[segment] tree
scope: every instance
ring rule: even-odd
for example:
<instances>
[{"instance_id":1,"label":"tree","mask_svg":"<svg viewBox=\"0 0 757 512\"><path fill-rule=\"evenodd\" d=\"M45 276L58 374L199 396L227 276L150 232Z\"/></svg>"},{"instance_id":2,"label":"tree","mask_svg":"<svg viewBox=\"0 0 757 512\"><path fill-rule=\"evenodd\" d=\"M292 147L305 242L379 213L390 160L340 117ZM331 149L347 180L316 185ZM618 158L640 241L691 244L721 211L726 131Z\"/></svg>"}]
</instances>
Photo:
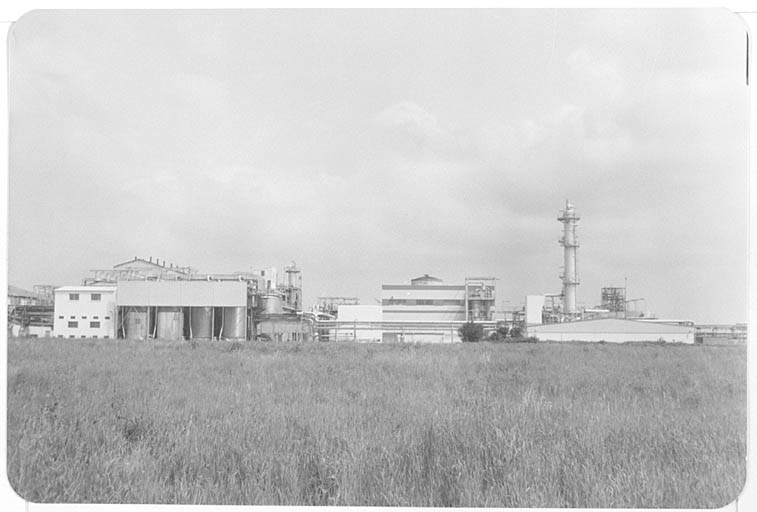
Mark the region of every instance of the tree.
<instances>
[{"instance_id":1,"label":"tree","mask_svg":"<svg viewBox=\"0 0 757 512\"><path fill-rule=\"evenodd\" d=\"M500 325L496 330L491 332L488 337L489 341L496 342L503 342L507 340L509 329L507 325Z\"/></svg>"},{"instance_id":2,"label":"tree","mask_svg":"<svg viewBox=\"0 0 757 512\"><path fill-rule=\"evenodd\" d=\"M481 340L484 336L484 331L483 324L476 323L472 322L467 322L469 323L464 324L459 328L458 332L463 342L477 342Z\"/></svg>"}]
</instances>

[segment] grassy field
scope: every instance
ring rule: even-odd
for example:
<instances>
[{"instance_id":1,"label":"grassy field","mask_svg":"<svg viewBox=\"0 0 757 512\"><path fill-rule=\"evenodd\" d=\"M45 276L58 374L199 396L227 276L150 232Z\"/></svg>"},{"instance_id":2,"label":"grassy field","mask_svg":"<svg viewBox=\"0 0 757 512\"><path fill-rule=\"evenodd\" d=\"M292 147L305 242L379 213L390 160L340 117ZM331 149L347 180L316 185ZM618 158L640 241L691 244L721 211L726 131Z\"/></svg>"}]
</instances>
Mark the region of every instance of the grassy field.
<instances>
[{"instance_id":1,"label":"grassy field","mask_svg":"<svg viewBox=\"0 0 757 512\"><path fill-rule=\"evenodd\" d=\"M746 426L746 347L582 344L458 344L445 346L318 344L145 343L107 340L10 340L8 350L8 473L12 487L33 502L77 502L522 507L719 507L737 498L745 480Z\"/></svg>"}]
</instances>

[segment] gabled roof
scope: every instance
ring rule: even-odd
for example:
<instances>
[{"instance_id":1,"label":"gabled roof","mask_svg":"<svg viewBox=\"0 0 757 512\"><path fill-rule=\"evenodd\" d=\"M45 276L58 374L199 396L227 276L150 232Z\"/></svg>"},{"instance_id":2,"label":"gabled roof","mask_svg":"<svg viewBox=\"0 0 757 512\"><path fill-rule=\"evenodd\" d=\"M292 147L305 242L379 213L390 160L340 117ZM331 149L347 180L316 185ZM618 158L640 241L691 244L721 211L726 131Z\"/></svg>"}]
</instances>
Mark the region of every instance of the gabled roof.
<instances>
[{"instance_id":1,"label":"gabled roof","mask_svg":"<svg viewBox=\"0 0 757 512\"><path fill-rule=\"evenodd\" d=\"M145 264L160 268L164 268L163 267L155 262L149 261L142 258L138 258L136 257L132 260L117 264L112 268L116 268L133 264L136 262L144 263Z\"/></svg>"},{"instance_id":2,"label":"gabled roof","mask_svg":"<svg viewBox=\"0 0 757 512\"><path fill-rule=\"evenodd\" d=\"M158 269L162 272L177 273L179 274L190 275L192 270L188 267L181 267L173 264L167 265L164 259L162 264L157 262L160 260L151 261L136 257L133 259L113 266L113 270L123 267L130 267L136 264L140 267L144 268L145 267Z\"/></svg>"},{"instance_id":3,"label":"gabled roof","mask_svg":"<svg viewBox=\"0 0 757 512\"><path fill-rule=\"evenodd\" d=\"M414 283L418 281L428 281L441 283L444 281L441 279L427 274L423 274L425 275L412 279L411 278L411 283Z\"/></svg>"}]
</instances>

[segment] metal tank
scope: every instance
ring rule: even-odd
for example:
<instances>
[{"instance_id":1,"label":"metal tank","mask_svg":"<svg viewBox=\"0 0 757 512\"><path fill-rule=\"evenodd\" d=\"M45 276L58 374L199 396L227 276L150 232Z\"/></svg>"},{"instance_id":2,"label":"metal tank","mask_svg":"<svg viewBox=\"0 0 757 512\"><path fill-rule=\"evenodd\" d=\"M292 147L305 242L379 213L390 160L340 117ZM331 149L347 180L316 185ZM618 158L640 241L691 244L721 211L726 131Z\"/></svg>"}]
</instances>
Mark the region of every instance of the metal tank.
<instances>
[{"instance_id":1,"label":"metal tank","mask_svg":"<svg viewBox=\"0 0 757 512\"><path fill-rule=\"evenodd\" d=\"M283 310L280 295L270 294L262 296L262 308L264 314L282 314Z\"/></svg>"},{"instance_id":2,"label":"metal tank","mask_svg":"<svg viewBox=\"0 0 757 512\"><path fill-rule=\"evenodd\" d=\"M213 334L213 307L189 307L190 334L193 339L211 339Z\"/></svg>"},{"instance_id":3,"label":"metal tank","mask_svg":"<svg viewBox=\"0 0 757 512\"><path fill-rule=\"evenodd\" d=\"M471 307L471 320L479 320L483 318L483 313L482 301L477 299L470 299Z\"/></svg>"},{"instance_id":4,"label":"metal tank","mask_svg":"<svg viewBox=\"0 0 757 512\"><path fill-rule=\"evenodd\" d=\"M223 310L223 328L221 336L226 339L246 339L246 307L225 307Z\"/></svg>"},{"instance_id":5,"label":"metal tank","mask_svg":"<svg viewBox=\"0 0 757 512\"><path fill-rule=\"evenodd\" d=\"M183 339L183 312L181 307L159 307L157 310L157 339L174 340Z\"/></svg>"},{"instance_id":6,"label":"metal tank","mask_svg":"<svg viewBox=\"0 0 757 512\"><path fill-rule=\"evenodd\" d=\"M126 339L137 340L142 340L147 339L149 332L149 324L148 307L134 307L127 310L125 317L125 335Z\"/></svg>"}]
</instances>

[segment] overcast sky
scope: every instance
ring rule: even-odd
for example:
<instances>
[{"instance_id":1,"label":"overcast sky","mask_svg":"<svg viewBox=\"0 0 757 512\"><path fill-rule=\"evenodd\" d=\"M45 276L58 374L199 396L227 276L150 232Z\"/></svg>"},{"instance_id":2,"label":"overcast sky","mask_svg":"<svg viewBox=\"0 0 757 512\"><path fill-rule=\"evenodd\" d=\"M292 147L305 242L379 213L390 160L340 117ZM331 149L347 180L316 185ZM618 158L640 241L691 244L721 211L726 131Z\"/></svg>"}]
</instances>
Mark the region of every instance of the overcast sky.
<instances>
[{"instance_id":1,"label":"overcast sky","mask_svg":"<svg viewBox=\"0 0 757 512\"><path fill-rule=\"evenodd\" d=\"M562 258L558 212L569 198L582 217L580 229L578 305L596 306L602 286L622 286L627 276L629 298L646 298L646 308L663 317L689 318L699 322L743 322L747 314L747 140L746 31L739 18L725 10L407 10L385 11L271 10L218 12L33 12L18 20L10 34L9 284L30 288L35 284L78 284L91 268L107 268L136 256L151 256L212 273L299 264L306 306L320 295L354 295L373 304L383 284L400 284L426 272L453 284L475 274L498 277L498 307L519 307L526 294L559 293Z\"/></svg>"}]
</instances>

